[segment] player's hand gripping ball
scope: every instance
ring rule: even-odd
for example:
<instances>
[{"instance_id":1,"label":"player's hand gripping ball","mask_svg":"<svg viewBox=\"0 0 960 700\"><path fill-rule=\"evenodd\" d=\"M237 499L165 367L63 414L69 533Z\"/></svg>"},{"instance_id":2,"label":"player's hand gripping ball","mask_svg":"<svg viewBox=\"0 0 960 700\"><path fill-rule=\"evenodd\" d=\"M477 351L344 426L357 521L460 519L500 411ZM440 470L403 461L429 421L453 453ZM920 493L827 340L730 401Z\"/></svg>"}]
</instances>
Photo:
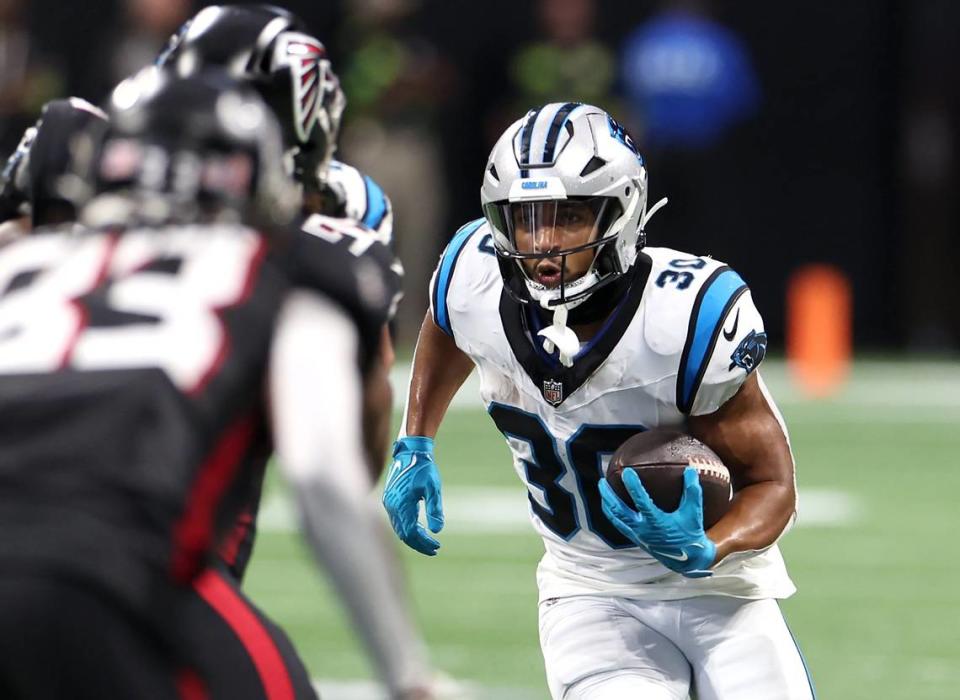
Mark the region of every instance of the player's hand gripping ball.
<instances>
[{"instance_id":1,"label":"player's hand gripping ball","mask_svg":"<svg viewBox=\"0 0 960 700\"><path fill-rule=\"evenodd\" d=\"M630 503L630 497L622 480L623 470L629 468L635 470L641 483L655 505L662 511L673 512L678 508L683 493L684 471L689 466L696 470L703 495L703 529L711 528L729 509L731 497L731 482L729 472L720 459L709 447L691 436L676 431L650 430L633 436L623 443L611 458L607 468L606 477L614 491L626 503Z\"/></svg>"},{"instance_id":2,"label":"player's hand gripping ball","mask_svg":"<svg viewBox=\"0 0 960 700\"><path fill-rule=\"evenodd\" d=\"M622 534L645 549L665 566L686 576L697 577L708 576L716 554L716 548L704 532L729 510L731 492L729 472L714 452L692 437L675 431L655 430L638 434L628 440L615 452L608 465L606 477L599 485L604 513Z\"/></svg>"}]
</instances>

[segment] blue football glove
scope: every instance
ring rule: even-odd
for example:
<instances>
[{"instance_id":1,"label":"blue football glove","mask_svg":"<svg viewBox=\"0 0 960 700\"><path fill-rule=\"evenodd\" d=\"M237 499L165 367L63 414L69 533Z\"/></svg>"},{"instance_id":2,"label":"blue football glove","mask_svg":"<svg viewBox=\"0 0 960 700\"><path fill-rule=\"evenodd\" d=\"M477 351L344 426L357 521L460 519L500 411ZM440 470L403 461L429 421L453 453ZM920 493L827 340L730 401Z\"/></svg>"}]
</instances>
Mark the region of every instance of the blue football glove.
<instances>
[{"instance_id":1,"label":"blue football glove","mask_svg":"<svg viewBox=\"0 0 960 700\"><path fill-rule=\"evenodd\" d=\"M706 535L703 526L703 496L698 474L694 468L688 466L684 472L683 494L677 511L667 513L661 510L653 503L633 468L622 471L623 482L637 509L631 508L622 501L604 478L599 483L603 512L623 535L644 549L666 567L687 577L697 578L711 576L710 568L716 556L716 546Z\"/></svg>"},{"instance_id":2,"label":"blue football glove","mask_svg":"<svg viewBox=\"0 0 960 700\"><path fill-rule=\"evenodd\" d=\"M442 505L440 476L433 458L433 438L419 436L406 436L394 443L393 456L394 460L388 474L383 496L383 504L389 515L392 527L401 540L414 549L426 555L434 556L441 544L428 534L418 521L420 500L424 500L428 527L433 534L440 532L444 524Z\"/></svg>"}]
</instances>

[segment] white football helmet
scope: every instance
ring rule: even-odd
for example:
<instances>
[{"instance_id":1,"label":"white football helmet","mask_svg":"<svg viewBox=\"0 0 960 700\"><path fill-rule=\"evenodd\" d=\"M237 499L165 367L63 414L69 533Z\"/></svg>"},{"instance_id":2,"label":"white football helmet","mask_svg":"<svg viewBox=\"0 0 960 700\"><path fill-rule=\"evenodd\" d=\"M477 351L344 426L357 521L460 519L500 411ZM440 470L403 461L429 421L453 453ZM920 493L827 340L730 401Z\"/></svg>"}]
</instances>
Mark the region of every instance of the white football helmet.
<instances>
[{"instance_id":1,"label":"white football helmet","mask_svg":"<svg viewBox=\"0 0 960 700\"><path fill-rule=\"evenodd\" d=\"M550 309L573 309L597 290L622 276L635 264L638 250L645 244L644 225L652 212L647 213L647 173L641 156L629 135L609 114L597 107L578 103L552 103L529 111L526 116L510 126L493 148L486 167L481 192L483 211L490 225L505 287L521 304L532 301ZM547 286L533 279L524 268L522 261L561 257L587 250L596 251L588 272L575 279L565 279L566 263L560 266L559 283ZM570 248L561 245L572 240L564 231L567 219L585 216L592 218L592 230L584 242L582 235Z\"/></svg>"}]
</instances>

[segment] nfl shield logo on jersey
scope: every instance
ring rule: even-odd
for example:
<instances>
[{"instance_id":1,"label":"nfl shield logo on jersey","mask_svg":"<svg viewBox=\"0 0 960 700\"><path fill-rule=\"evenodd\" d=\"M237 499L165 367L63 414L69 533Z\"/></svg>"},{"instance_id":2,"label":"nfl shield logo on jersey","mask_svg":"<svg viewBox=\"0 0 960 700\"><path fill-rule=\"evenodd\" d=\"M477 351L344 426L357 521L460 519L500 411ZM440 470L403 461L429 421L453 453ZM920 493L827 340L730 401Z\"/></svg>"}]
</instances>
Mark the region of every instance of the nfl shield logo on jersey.
<instances>
[{"instance_id":1,"label":"nfl shield logo on jersey","mask_svg":"<svg viewBox=\"0 0 960 700\"><path fill-rule=\"evenodd\" d=\"M546 401L555 406L559 404L563 401L563 383L550 380L544 380L542 393Z\"/></svg>"}]
</instances>

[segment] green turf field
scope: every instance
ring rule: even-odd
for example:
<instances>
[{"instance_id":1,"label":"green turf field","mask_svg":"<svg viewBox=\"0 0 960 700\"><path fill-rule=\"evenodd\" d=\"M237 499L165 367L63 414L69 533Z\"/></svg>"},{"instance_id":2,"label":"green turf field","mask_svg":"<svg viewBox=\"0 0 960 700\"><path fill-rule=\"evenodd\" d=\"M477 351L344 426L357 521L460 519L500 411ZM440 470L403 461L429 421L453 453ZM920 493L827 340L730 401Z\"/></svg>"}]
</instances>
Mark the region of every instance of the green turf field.
<instances>
[{"instance_id":1,"label":"green turf field","mask_svg":"<svg viewBox=\"0 0 960 700\"><path fill-rule=\"evenodd\" d=\"M831 400L810 402L792 390L782 366L770 362L764 374L787 419L797 460L801 503L800 522L781 544L799 593L782 606L807 659L821 699L933 700L960 697L960 548L956 544L960 482L960 365L947 363L859 362L845 390ZM438 440L438 460L443 476L448 528L440 537L444 547L435 559L404 551L415 608L436 663L451 675L473 682L477 698L547 699L537 639L534 570L541 551L540 541L523 521L524 491L509 465L507 448L483 410L460 405L452 408ZM297 535L290 532L288 511L273 484L247 587L253 597L289 631L315 677L348 681L370 677L370 669L334 599L308 560ZM345 685L328 685L327 700L369 697Z\"/></svg>"}]
</instances>

